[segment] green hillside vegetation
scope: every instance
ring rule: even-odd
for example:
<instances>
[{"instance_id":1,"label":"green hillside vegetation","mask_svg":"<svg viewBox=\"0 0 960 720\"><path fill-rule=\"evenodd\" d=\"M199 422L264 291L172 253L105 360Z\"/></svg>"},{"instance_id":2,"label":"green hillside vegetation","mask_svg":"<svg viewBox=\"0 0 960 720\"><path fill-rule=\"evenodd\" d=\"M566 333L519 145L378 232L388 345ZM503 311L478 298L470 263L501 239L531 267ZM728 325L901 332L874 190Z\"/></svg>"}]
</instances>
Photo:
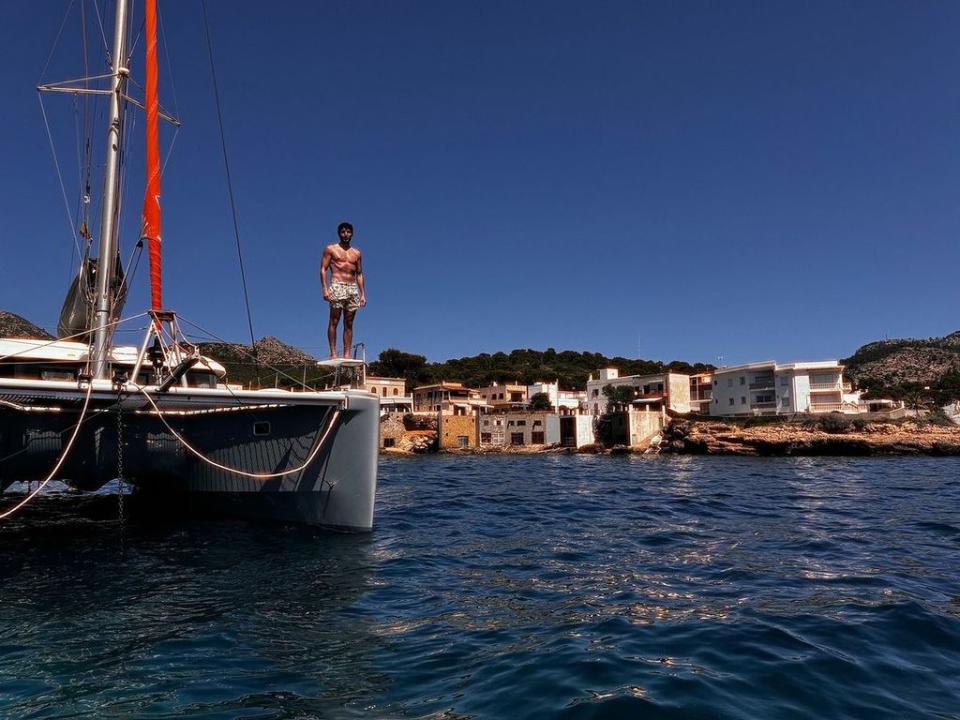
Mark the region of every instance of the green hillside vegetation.
<instances>
[{"instance_id":1,"label":"green hillside vegetation","mask_svg":"<svg viewBox=\"0 0 960 720\"><path fill-rule=\"evenodd\" d=\"M375 362L370 364L369 373L377 376L404 377L410 387L444 381L461 382L470 387L483 387L495 382L518 382L522 384L558 380L561 389L584 389L589 374L603 367L616 367L622 375L651 374L669 370L688 373L712 371L713 366L701 363L692 364L682 361L664 362L611 357L589 352L559 351L549 348L543 351L528 349L516 349L510 352L487 353L430 364L424 356L393 349L383 350Z\"/></svg>"},{"instance_id":2,"label":"green hillside vegetation","mask_svg":"<svg viewBox=\"0 0 960 720\"><path fill-rule=\"evenodd\" d=\"M588 375L603 367L617 367L622 375L659 373L667 369L685 373L708 372L713 366L675 361L670 363L605 356L597 353L568 351L520 349L509 352L487 353L435 363L428 362L425 356L394 349L382 351L377 360L369 364L368 375L406 378L408 388L442 381L461 382L470 387L481 387L496 382L517 382L528 384L538 381L559 381L561 389L581 389L585 387ZM309 387L323 388L331 378L330 370L316 367L316 358L270 338L258 342L258 363L249 345L222 343L204 343L200 345L201 353L215 359L227 367L227 381L255 387L300 387L304 380Z\"/></svg>"}]
</instances>

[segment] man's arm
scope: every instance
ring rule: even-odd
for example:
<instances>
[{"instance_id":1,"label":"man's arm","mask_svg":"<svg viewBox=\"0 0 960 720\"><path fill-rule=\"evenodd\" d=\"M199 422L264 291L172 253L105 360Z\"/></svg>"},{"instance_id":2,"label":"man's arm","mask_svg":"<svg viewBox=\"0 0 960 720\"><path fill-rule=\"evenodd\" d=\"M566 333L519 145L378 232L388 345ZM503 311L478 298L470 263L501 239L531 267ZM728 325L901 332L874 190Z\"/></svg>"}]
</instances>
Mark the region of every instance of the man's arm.
<instances>
[{"instance_id":1,"label":"man's arm","mask_svg":"<svg viewBox=\"0 0 960 720\"><path fill-rule=\"evenodd\" d=\"M366 305L365 284L362 266L362 259L360 251L357 249L357 272L356 276L358 288L360 293L359 302L360 307L364 307Z\"/></svg>"},{"instance_id":2,"label":"man's arm","mask_svg":"<svg viewBox=\"0 0 960 720\"><path fill-rule=\"evenodd\" d=\"M320 270L320 275L323 299L329 301L329 291L327 283L327 273L331 261L332 253L328 245L324 250L321 261Z\"/></svg>"}]
</instances>

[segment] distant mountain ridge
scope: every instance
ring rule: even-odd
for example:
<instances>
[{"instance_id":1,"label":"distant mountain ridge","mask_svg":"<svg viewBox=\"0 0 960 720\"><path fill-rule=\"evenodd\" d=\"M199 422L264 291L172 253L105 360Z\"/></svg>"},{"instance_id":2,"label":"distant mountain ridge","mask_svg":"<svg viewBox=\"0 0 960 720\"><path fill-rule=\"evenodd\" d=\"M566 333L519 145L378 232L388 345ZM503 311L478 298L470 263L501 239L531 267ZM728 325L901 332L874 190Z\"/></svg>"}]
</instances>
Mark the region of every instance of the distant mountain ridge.
<instances>
[{"instance_id":1,"label":"distant mountain ridge","mask_svg":"<svg viewBox=\"0 0 960 720\"><path fill-rule=\"evenodd\" d=\"M316 358L293 346L285 344L277 338L268 336L256 341L256 354L249 344L214 342L198 343L200 353L219 361L227 370L227 378L229 382L255 385L285 387L298 386L305 380L308 385L316 383L329 373L317 369Z\"/></svg>"},{"instance_id":2,"label":"distant mountain ridge","mask_svg":"<svg viewBox=\"0 0 960 720\"><path fill-rule=\"evenodd\" d=\"M851 356L843 361L848 376L857 382L859 387L870 389L876 394L882 393L897 396L927 388L944 401L960 397L960 330L939 338L882 340L863 345Z\"/></svg>"},{"instance_id":3,"label":"distant mountain ridge","mask_svg":"<svg viewBox=\"0 0 960 720\"><path fill-rule=\"evenodd\" d=\"M0 311L0 337L15 338L29 338L50 340L55 338L42 328L13 313L5 311Z\"/></svg>"}]
</instances>

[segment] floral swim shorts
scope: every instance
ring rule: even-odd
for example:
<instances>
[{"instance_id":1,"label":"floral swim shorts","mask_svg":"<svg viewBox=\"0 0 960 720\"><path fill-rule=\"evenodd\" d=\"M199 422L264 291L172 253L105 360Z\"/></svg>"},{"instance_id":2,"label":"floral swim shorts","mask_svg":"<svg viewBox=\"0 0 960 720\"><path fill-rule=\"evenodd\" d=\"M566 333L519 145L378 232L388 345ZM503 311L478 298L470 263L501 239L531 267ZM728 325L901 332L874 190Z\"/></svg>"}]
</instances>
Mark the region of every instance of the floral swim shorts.
<instances>
[{"instance_id":1,"label":"floral swim shorts","mask_svg":"<svg viewBox=\"0 0 960 720\"><path fill-rule=\"evenodd\" d=\"M355 312L359 307L359 298L360 296L358 284L339 281L332 281L328 289L330 307L334 309L345 309L350 312Z\"/></svg>"}]
</instances>

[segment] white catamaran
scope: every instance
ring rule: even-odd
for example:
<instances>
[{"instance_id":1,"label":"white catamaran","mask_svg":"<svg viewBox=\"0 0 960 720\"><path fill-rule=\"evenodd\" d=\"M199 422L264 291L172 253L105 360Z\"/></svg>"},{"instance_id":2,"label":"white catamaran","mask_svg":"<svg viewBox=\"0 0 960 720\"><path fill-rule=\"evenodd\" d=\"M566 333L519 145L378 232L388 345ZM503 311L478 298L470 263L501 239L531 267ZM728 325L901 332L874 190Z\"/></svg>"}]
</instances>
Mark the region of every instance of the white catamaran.
<instances>
[{"instance_id":1,"label":"white catamaran","mask_svg":"<svg viewBox=\"0 0 960 720\"><path fill-rule=\"evenodd\" d=\"M84 259L61 316L60 340L0 339L0 490L16 482L61 480L77 489L94 490L118 477L131 484L139 495L169 499L239 517L267 518L346 530L372 529L377 476L379 400L374 394L348 387L325 391L245 390L224 383L225 367L202 355L185 339L175 314L162 306L160 278L160 183L156 0L145 0L145 90L147 173L142 236L149 244L151 297L147 331L139 348L112 345L126 289L119 261L120 166L127 106L141 104L128 97L130 17L127 0L117 0L109 88L91 89L77 81L45 86L40 90L107 95L110 101L97 259ZM0 507L0 517L23 505L33 494L11 507L13 500Z\"/></svg>"}]
</instances>

